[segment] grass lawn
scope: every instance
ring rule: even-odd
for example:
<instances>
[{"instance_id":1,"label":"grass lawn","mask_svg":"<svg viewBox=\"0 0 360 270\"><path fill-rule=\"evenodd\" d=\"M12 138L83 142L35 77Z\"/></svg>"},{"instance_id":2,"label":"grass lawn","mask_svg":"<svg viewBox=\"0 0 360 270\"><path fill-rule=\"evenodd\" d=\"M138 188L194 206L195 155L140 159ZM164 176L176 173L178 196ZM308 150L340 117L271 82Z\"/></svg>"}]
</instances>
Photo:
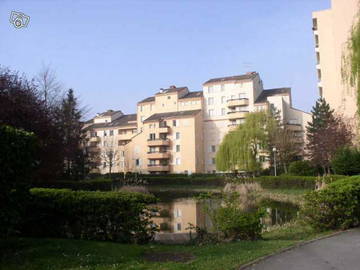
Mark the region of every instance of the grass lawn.
<instances>
[{"instance_id":1,"label":"grass lawn","mask_svg":"<svg viewBox=\"0 0 360 270\"><path fill-rule=\"evenodd\" d=\"M242 241L238 242L199 246L161 245L150 244L142 246L93 241L72 240L58 239L37 239L25 238L0 241L0 252L1 256L0 269L4 270L19 269L29 270L36 269L97 269L154 269L159 270L186 269L216 269L220 270L235 269L241 265L257 258L274 252L282 248L290 246L302 241L321 236L305 225L293 223L281 227L273 231L264 233L264 240L258 241ZM162 263L146 262L143 257L144 253L161 252L184 252L195 256L195 260L185 263L166 262Z\"/></svg>"}]
</instances>

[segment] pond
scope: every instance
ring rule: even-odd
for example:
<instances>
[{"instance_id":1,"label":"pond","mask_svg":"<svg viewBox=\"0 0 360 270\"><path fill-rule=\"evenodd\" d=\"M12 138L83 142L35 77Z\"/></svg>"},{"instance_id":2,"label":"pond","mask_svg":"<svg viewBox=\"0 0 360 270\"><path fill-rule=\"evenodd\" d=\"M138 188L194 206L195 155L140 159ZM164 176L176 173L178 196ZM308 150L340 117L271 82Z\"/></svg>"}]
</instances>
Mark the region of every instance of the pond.
<instances>
[{"instance_id":1,"label":"pond","mask_svg":"<svg viewBox=\"0 0 360 270\"><path fill-rule=\"evenodd\" d=\"M161 201L155 205L159 210L159 215L153 218L153 222L160 228L159 234L189 234L189 224L211 231L212 224L207 209L211 208L215 208L222 202L218 199L215 199L203 201L198 201L193 197L198 194L189 191L188 195L184 192L176 192L168 191L164 193L153 191L153 192ZM299 211L299 206L288 202L284 202L267 199L264 199L259 202L259 206L264 208L267 213L266 217L262 219L265 229L275 225L281 225L296 218Z\"/></svg>"}]
</instances>

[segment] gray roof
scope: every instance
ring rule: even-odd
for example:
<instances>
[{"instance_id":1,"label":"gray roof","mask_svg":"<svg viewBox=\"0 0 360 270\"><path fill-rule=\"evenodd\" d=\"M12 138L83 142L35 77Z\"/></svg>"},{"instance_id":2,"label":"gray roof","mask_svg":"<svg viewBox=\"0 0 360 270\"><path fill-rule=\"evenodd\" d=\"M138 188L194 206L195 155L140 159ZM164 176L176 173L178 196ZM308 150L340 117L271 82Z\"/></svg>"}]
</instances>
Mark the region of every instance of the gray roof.
<instances>
[{"instance_id":1,"label":"gray roof","mask_svg":"<svg viewBox=\"0 0 360 270\"><path fill-rule=\"evenodd\" d=\"M291 91L291 88L275 88L277 89L273 89L263 90L257 98L255 102L256 103L262 103L266 102L268 97L272 96L285 95L290 95Z\"/></svg>"},{"instance_id":2,"label":"gray roof","mask_svg":"<svg viewBox=\"0 0 360 270\"><path fill-rule=\"evenodd\" d=\"M149 97L145 99L137 103L142 103L151 102L155 101L155 97Z\"/></svg>"},{"instance_id":3,"label":"gray roof","mask_svg":"<svg viewBox=\"0 0 360 270\"><path fill-rule=\"evenodd\" d=\"M204 84L219 82L230 81L238 81L251 79L255 78L258 74L257 72L249 72L249 73L241 75L232 76L216 78L211 79L205 82Z\"/></svg>"},{"instance_id":4,"label":"gray roof","mask_svg":"<svg viewBox=\"0 0 360 270\"><path fill-rule=\"evenodd\" d=\"M103 123L98 123L91 125L85 129L105 128L110 128L133 125L135 126L137 125L136 121L135 123L132 123L132 122L137 120L137 115L135 114L131 114L127 115L123 115L117 118L111 122Z\"/></svg>"},{"instance_id":5,"label":"gray roof","mask_svg":"<svg viewBox=\"0 0 360 270\"><path fill-rule=\"evenodd\" d=\"M178 87L172 86L174 87L171 87L167 89L160 89L162 90L157 93L158 94L163 94L177 92L183 90L188 90L188 88L186 87Z\"/></svg>"},{"instance_id":6,"label":"gray roof","mask_svg":"<svg viewBox=\"0 0 360 270\"><path fill-rule=\"evenodd\" d=\"M110 109L110 110L107 111L99 114L99 115L96 116L98 117L111 116L115 114L120 112L121 114L121 111L120 110L116 111Z\"/></svg>"},{"instance_id":7,"label":"gray roof","mask_svg":"<svg viewBox=\"0 0 360 270\"><path fill-rule=\"evenodd\" d=\"M160 113L154 114L145 120L144 122L149 122L156 121L167 118L180 117L186 116L190 116L198 114L202 110L190 110L188 111L183 111L164 113Z\"/></svg>"},{"instance_id":8,"label":"gray roof","mask_svg":"<svg viewBox=\"0 0 360 270\"><path fill-rule=\"evenodd\" d=\"M204 96L203 95L203 91L196 91L194 92L190 92L187 94L181 97L180 99L195 98Z\"/></svg>"}]
</instances>

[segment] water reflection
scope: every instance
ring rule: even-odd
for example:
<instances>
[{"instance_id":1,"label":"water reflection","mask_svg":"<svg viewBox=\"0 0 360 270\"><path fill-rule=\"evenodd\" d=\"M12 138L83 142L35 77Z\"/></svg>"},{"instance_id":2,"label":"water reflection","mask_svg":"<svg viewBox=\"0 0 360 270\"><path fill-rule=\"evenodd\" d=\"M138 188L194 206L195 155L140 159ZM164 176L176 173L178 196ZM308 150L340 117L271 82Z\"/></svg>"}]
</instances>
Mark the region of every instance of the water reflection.
<instances>
[{"instance_id":1,"label":"water reflection","mask_svg":"<svg viewBox=\"0 0 360 270\"><path fill-rule=\"evenodd\" d=\"M206 209L214 209L222 202L218 200L210 200L200 202L192 198L178 198L173 200L169 200L157 204L159 211L159 216L153 218L153 222L158 225L160 229L160 233L188 233L187 227L188 229L190 223L201 228L211 231L211 220ZM267 213L266 217L262 219L262 221L266 228L276 225L281 225L292 220L292 219L296 218L299 208L297 205L291 203L272 200L267 200L260 201L259 206L265 208Z\"/></svg>"}]
</instances>

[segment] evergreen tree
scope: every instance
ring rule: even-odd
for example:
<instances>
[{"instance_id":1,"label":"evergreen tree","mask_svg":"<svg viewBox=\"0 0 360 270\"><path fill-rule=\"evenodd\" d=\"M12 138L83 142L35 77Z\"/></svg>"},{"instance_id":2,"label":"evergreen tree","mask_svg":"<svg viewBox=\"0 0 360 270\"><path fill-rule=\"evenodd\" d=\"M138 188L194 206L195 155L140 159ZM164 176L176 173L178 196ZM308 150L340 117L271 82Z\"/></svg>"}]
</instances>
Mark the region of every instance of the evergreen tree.
<instances>
[{"instance_id":1,"label":"evergreen tree","mask_svg":"<svg viewBox=\"0 0 360 270\"><path fill-rule=\"evenodd\" d=\"M71 89L69 89L67 95L62 101L59 120L62 131L64 143L64 176L74 179L78 179L84 176L85 156L82 145L85 137L82 127L83 126L81 121L82 115L82 111L79 107L77 99L74 95L74 91Z\"/></svg>"},{"instance_id":2,"label":"evergreen tree","mask_svg":"<svg viewBox=\"0 0 360 270\"><path fill-rule=\"evenodd\" d=\"M338 149L351 144L352 138L351 127L339 116L334 116L334 110L332 110L327 102L321 97L316 103L312 110L312 121L308 123L307 132L307 141L308 139L307 147L308 153L313 165L323 168L323 172L326 174L330 173L330 162Z\"/></svg>"}]
</instances>

